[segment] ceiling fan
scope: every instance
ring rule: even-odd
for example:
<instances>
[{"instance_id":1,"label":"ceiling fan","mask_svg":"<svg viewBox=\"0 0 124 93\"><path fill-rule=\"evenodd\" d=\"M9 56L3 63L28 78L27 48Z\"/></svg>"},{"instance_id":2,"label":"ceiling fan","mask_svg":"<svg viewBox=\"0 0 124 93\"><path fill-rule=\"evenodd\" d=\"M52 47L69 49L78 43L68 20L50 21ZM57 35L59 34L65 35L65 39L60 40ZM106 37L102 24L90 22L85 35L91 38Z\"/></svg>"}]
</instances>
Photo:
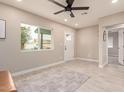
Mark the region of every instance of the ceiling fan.
<instances>
[{"instance_id":1,"label":"ceiling fan","mask_svg":"<svg viewBox=\"0 0 124 93\"><path fill-rule=\"evenodd\" d=\"M47 0L49 1L63 8L64 8L64 9L54 13L55 15L60 14L60 13L69 11L70 13L70 15L73 19L75 16L72 11L73 10L87 10L91 7L72 7L72 6L74 2L74 0L66 0L67 6L65 6L61 4L54 0Z\"/></svg>"}]
</instances>

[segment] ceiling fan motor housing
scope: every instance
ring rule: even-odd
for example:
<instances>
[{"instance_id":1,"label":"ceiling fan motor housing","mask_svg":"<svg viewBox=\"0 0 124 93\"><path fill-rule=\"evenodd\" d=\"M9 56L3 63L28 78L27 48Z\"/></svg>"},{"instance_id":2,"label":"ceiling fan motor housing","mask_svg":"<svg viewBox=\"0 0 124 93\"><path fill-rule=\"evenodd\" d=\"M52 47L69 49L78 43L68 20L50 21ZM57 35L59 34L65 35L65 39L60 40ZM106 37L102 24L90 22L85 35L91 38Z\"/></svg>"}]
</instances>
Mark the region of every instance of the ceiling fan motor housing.
<instances>
[{"instance_id":1,"label":"ceiling fan motor housing","mask_svg":"<svg viewBox=\"0 0 124 93\"><path fill-rule=\"evenodd\" d=\"M72 10L71 7L65 7L65 11L71 11Z\"/></svg>"}]
</instances>

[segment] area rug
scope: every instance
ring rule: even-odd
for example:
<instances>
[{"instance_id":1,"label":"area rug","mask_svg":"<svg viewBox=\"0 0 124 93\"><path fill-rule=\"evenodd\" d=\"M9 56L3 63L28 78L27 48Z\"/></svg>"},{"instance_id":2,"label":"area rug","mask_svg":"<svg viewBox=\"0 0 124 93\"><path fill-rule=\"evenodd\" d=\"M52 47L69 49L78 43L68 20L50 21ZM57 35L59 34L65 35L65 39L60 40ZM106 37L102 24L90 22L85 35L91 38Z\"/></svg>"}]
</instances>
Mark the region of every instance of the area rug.
<instances>
[{"instance_id":1,"label":"area rug","mask_svg":"<svg viewBox=\"0 0 124 93\"><path fill-rule=\"evenodd\" d=\"M87 75L74 71L70 70L67 68L61 67L62 66L58 67L50 68L49 69L42 71L41 72L36 74L32 74L31 76L28 76L24 78L20 79L15 82L16 84L17 90L20 92L74 92L79 88L87 81L89 77Z\"/></svg>"}]
</instances>

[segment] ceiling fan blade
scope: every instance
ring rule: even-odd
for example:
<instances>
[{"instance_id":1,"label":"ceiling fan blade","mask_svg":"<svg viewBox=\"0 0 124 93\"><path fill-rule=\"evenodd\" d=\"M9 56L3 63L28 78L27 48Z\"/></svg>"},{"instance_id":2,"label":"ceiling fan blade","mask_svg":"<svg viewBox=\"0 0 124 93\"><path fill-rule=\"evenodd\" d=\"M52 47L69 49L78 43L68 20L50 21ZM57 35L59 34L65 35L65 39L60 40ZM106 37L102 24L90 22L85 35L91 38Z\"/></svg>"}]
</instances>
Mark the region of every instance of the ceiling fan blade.
<instances>
[{"instance_id":1,"label":"ceiling fan blade","mask_svg":"<svg viewBox=\"0 0 124 93\"><path fill-rule=\"evenodd\" d=\"M55 14L56 15L65 11L65 9L60 11L59 11L53 14Z\"/></svg>"},{"instance_id":2,"label":"ceiling fan blade","mask_svg":"<svg viewBox=\"0 0 124 93\"><path fill-rule=\"evenodd\" d=\"M70 9L75 10L87 10L91 7L73 7Z\"/></svg>"},{"instance_id":3,"label":"ceiling fan blade","mask_svg":"<svg viewBox=\"0 0 124 93\"><path fill-rule=\"evenodd\" d=\"M74 18L75 17L72 11L71 12L70 16Z\"/></svg>"},{"instance_id":4,"label":"ceiling fan blade","mask_svg":"<svg viewBox=\"0 0 124 93\"><path fill-rule=\"evenodd\" d=\"M70 8L73 4L75 2L73 1L75 0L66 0L67 3Z\"/></svg>"},{"instance_id":5,"label":"ceiling fan blade","mask_svg":"<svg viewBox=\"0 0 124 93\"><path fill-rule=\"evenodd\" d=\"M59 3L54 0L47 0L61 7L65 8L65 6Z\"/></svg>"}]
</instances>

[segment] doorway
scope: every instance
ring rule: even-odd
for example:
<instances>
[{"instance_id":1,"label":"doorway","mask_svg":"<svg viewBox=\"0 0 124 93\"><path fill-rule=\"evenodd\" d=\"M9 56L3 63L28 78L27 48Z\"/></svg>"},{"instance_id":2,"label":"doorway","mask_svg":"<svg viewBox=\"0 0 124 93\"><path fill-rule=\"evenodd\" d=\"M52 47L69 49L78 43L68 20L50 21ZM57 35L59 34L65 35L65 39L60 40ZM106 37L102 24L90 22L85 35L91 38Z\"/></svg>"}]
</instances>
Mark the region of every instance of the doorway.
<instances>
[{"instance_id":1,"label":"doorway","mask_svg":"<svg viewBox=\"0 0 124 93\"><path fill-rule=\"evenodd\" d=\"M111 27L106 30L107 32L107 52L108 64L123 65L124 65L124 27L116 26L112 27Z\"/></svg>"},{"instance_id":2,"label":"doorway","mask_svg":"<svg viewBox=\"0 0 124 93\"><path fill-rule=\"evenodd\" d=\"M110 31L108 33L108 60L109 64L118 64L119 66L119 33L117 29L115 32L113 31L114 32Z\"/></svg>"},{"instance_id":3,"label":"doorway","mask_svg":"<svg viewBox=\"0 0 124 93\"><path fill-rule=\"evenodd\" d=\"M64 51L64 61L67 61L75 59L74 58L74 40L75 42L74 38L74 34L75 36L74 32L65 32L65 44L64 48L65 46Z\"/></svg>"}]
</instances>

